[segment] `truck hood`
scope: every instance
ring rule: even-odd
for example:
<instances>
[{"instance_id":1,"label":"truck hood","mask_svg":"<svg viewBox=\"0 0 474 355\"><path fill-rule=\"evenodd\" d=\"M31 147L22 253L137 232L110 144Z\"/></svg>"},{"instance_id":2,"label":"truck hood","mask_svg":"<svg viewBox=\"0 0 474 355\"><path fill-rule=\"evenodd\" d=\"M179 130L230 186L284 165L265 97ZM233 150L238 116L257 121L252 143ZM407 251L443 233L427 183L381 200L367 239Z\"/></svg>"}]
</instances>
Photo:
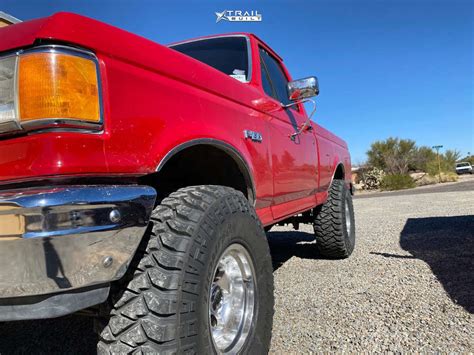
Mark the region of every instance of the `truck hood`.
<instances>
[{"instance_id":1,"label":"truck hood","mask_svg":"<svg viewBox=\"0 0 474 355\"><path fill-rule=\"evenodd\" d=\"M0 28L0 52L15 49L32 45L38 37L38 35L45 24L48 22L49 18L44 18L20 23Z\"/></svg>"},{"instance_id":2,"label":"truck hood","mask_svg":"<svg viewBox=\"0 0 474 355\"><path fill-rule=\"evenodd\" d=\"M133 34L98 21L82 16L65 12L59 12L48 17L27 21L12 25L0 28L0 52L31 46L39 40L51 40L70 43L92 49L101 48L111 48L111 44L110 39L120 34L122 42L125 36L130 40L140 38L141 41L149 42L149 45L157 45L150 41ZM113 47L118 48L121 43L116 43Z\"/></svg>"}]
</instances>

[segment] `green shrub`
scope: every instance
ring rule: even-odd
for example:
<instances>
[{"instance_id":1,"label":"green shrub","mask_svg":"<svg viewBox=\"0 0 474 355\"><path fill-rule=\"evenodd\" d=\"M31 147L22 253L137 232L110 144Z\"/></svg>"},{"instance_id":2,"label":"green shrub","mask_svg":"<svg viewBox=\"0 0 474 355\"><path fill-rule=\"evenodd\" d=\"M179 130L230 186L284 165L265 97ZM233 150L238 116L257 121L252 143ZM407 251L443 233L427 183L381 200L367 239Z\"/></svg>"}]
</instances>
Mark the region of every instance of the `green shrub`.
<instances>
[{"instance_id":1,"label":"green shrub","mask_svg":"<svg viewBox=\"0 0 474 355\"><path fill-rule=\"evenodd\" d=\"M455 164L449 162L445 160L440 160L440 163L438 167L438 160L434 160L427 163L426 168L426 172L433 176L438 175L439 171L439 167L441 168L441 172L449 173L450 172L454 173L455 171Z\"/></svg>"},{"instance_id":2,"label":"green shrub","mask_svg":"<svg viewBox=\"0 0 474 355\"><path fill-rule=\"evenodd\" d=\"M413 178L408 175L396 174L391 174L383 177L382 181L380 186L382 190L395 190L406 189L415 187L415 182Z\"/></svg>"}]
</instances>

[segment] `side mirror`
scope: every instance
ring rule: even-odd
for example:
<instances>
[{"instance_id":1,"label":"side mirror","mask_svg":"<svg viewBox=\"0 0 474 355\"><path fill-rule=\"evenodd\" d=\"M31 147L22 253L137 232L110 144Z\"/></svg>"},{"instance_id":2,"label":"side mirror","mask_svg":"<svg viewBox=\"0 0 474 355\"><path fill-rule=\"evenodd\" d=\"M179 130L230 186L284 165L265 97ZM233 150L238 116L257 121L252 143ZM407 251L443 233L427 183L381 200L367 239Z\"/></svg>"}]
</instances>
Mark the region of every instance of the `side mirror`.
<instances>
[{"instance_id":1,"label":"side mirror","mask_svg":"<svg viewBox=\"0 0 474 355\"><path fill-rule=\"evenodd\" d=\"M297 101L308 98L316 96L319 94L319 89L318 78L314 77L310 77L292 81L287 84L289 99L293 101Z\"/></svg>"}]
</instances>

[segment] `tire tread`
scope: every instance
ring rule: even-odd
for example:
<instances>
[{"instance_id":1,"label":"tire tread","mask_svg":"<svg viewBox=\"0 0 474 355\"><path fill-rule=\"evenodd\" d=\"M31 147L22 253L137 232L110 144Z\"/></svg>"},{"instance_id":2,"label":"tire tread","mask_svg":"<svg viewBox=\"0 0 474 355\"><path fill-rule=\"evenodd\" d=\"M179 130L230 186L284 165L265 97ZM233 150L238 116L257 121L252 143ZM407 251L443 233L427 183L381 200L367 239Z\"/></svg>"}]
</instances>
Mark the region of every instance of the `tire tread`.
<instances>
[{"instance_id":1,"label":"tire tread","mask_svg":"<svg viewBox=\"0 0 474 355\"><path fill-rule=\"evenodd\" d=\"M346 258L351 254L352 250L347 246L344 233L345 223L343 216L344 202L346 190L344 180L333 180L328 193L328 198L326 202L317 208L314 224L314 228L316 239L318 249L323 256L331 258Z\"/></svg>"},{"instance_id":2,"label":"tire tread","mask_svg":"<svg viewBox=\"0 0 474 355\"><path fill-rule=\"evenodd\" d=\"M111 300L105 313L110 315L109 323L102 327L99 337L98 352L102 354L146 352L173 353L177 350L184 351L193 349L196 342L197 332L196 326L198 321L195 315L197 306L193 300L199 289L198 267L204 265L204 251L212 234L212 228L230 214L241 212L250 214L261 227L260 222L253 208L249 206L242 193L228 187L211 185L183 187L162 200L151 214L151 228L148 241L144 238L131 265L130 276L119 285L120 291L119 297ZM221 204L212 215L205 214L213 203Z\"/></svg>"}]
</instances>

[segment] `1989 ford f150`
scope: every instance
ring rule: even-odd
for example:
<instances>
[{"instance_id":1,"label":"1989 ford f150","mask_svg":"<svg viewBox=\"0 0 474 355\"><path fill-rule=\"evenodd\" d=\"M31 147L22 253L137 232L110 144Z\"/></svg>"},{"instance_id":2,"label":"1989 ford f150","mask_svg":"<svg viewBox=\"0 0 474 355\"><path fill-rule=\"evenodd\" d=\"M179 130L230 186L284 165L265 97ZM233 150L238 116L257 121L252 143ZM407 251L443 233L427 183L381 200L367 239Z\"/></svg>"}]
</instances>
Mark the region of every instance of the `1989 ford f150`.
<instances>
[{"instance_id":1,"label":"1989 ford f150","mask_svg":"<svg viewBox=\"0 0 474 355\"><path fill-rule=\"evenodd\" d=\"M318 252L330 258L347 258L354 249L355 239L350 157L346 143L309 119L303 104L320 91L315 76L293 81L279 56L254 34L238 33L206 37L163 46L103 23L74 14L59 13L50 17L21 23L0 29L0 321L51 318L79 311L95 315L99 334L98 352L132 352L265 353L269 349L274 304L272 266L265 230L278 223L313 223Z\"/></svg>"}]
</instances>

